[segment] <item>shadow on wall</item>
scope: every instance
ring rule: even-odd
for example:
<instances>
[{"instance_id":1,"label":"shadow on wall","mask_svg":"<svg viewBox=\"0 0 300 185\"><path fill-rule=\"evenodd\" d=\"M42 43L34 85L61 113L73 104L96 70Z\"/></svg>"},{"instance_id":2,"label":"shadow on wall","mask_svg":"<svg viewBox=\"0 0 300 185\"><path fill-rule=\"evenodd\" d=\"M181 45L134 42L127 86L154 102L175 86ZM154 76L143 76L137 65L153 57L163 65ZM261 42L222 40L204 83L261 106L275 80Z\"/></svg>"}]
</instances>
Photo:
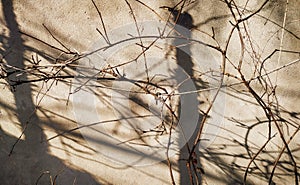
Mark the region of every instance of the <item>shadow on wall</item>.
<instances>
[{"instance_id":1,"label":"shadow on wall","mask_svg":"<svg viewBox=\"0 0 300 185\"><path fill-rule=\"evenodd\" d=\"M32 84L23 84L12 90L16 104L16 113L18 117L18 121L24 131L25 140L20 140L15 146L13 153L9 156L11 147L16 143L17 138L13 137L6 133L0 128L0 162L2 165L0 176L0 181L2 185L11 184L50 184L50 174L58 184L72 184L75 179L77 184L99 184L90 174L68 166L61 160L49 154L49 145L46 143L41 143L41 139L46 138L41 126L46 125L60 131L65 131L60 127L61 123L54 122L50 119L47 121L42 121L37 115L35 111L35 106L32 97L34 89ZM242 175L245 171L246 166L237 164L236 159L251 161L251 157L257 150L257 146L251 148L248 138L250 132L257 125L265 123L263 121L251 126L245 127L245 125L251 125L251 123L245 121L243 126L240 121L235 123L236 124L247 129L247 135L242 137L243 141L239 141L229 138L225 138L230 144L208 148L205 153L196 153L197 157L197 168L192 175L193 179L191 183L186 164L186 160L189 154L188 149L194 142L195 135L189 140L187 145L180 151L179 169L180 177L180 184L197 184L196 179L197 177L200 184L204 176L213 178L216 181L226 184L242 184L244 179ZM29 50L37 52L39 51L26 47L22 38L19 32L19 28L13 8L13 3L9 0L2 0L2 4L5 20L10 32L10 37L0 36L2 40L6 40L5 50L1 52L8 64L20 68L24 68L24 52ZM191 56L190 45L187 43L187 39L176 39L173 44L176 46L176 58L178 66L184 70L188 76L193 77L195 76L193 69L194 65ZM277 151L269 151L264 155L270 155L274 152L274 156L258 159L254 162L260 163L259 165L255 164L249 169L249 173L255 177L268 179L274 160L269 160L269 158L273 159ZM192 16L186 12L181 13L171 10L174 16L177 20L177 24L182 26L189 30L194 27ZM226 174L226 177L218 177L214 171L207 171L202 169L203 162L208 161L218 167L222 172ZM7 82L10 83L14 80L20 79L25 80L29 78L26 74L10 70ZM284 172L290 172L283 176L285 177L292 173L289 162L283 159L278 164L278 169ZM197 89L207 88L207 84L199 79L193 79ZM192 96L181 97L187 102L199 101L196 94ZM186 38L191 38L191 31L176 30ZM230 148L242 150L237 154L228 154ZM190 118L193 111L186 111L181 117ZM291 117L299 121L299 112L291 113ZM232 158L232 165L223 159L226 157ZM137 103L138 101L142 106L146 106L142 100L133 100ZM81 134L71 133L76 138L81 138ZM217 16L212 19L222 19L228 16ZM185 119L181 121L187 125L191 120ZM210 22L210 18L198 26ZM0 102L1 107L6 108L10 106L4 105ZM199 108L195 106L189 109L199 110ZM48 110L38 109L45 114ZM202 118L201 112L199 118L198 123L200 123ZM186 91L189 87L180 87ZM183 79L177 79L179 84ZM51 113L56 116L61 116L55 113ZM299 146L294 151L299 151ZM254 184L250 182L246 184Z\"/></svg>"},{"instance_id":2,"label":"shadow on wall","mask_svg":"<svg viewBox=\"0 0 300 185\"><path fill-rule=\"evenodd\" d=\"M228 184L243 184L243 176L241 175L242 167L241 167L236 170L232 170L230 166L219 156L214 154L214 152L207 149L204 154L200 152L197 145L195 152L194 164L189 163L187 166L187 160L190 154L190 150L192 147L197 136L197 132L199 129L203 116L200 111L200 107L195 106L191 106L189 110L181 112L181 121L183 125L192 124L193 120L188 119L192 117L193 110L198 110L199 117L197 127L194 132L194 133L185 146L180 150L180 160L178 161L180 177L180 185L193 184L206 184L205 177L209 177L214 176L215 181L219 181ZM175 26L175 30L178 37L173 43L176 48L176 58L178 66L184 70L189 77L193 79L194 84L197 90L209 88L209 83L197 78L194 70L195 66L191 56L192 56L189 39L192 35L192 29L202 24L194 25L192 16L187 12L180 12L171 8L167 8L173 15L174 22L180 27ZM213 163L226 173L228 173L228 178L220 178L216 176L215 172L207 171L202 167L208 164L202 165L203 161L206 162ZM181 101L189 102L186 104L194 105L193 102L198 101L197 105L201 106L200 94L188 94L180 97ZM178 90L184 92L193 90L183 84ZM213 17L212 19L222 19L228 17L228 16ZM179 78L177 83L180 84L184 79ZM181 26L187 28L182 30ZM252 183L247 181L247 185ZM180 138L180 140L184 140L184 138Z\"/></svg>"},{"instance_id":3,"label":"shadow on wall","mask_svg":"<svg viewBox=\"0 0 300 185\"><path fill-rule=\"evenodd\" d=\"M17 117L22 129L25 140L19 140L18 144L16 142L18 138L13 137L7 134L0 128L1 144L3 147L0 154L1 171L0 180L2 185L21 184L51 184L50 176L52 176L52 183L63 184L99 184L91 175L82 171L66 166L63 161L48 154L48 147L49 147L47 143L42 143L40 139L45 138L42 127L43 124L50 125L56 124L52 122L48 123L42 122L36 114L36 110L32 98L32 92L33 92L31 84L24 84L14 87L12 91L16 105L16 111ZM9 38L1 37L2 40L7 39L5 43L4 49L1 53L7 63L12 66L23 69L25 67L24 62L25 61L24 54L25 50L24 41L21 36L14 11L13 1L9 0L2 0L2 4L5 21L10 33ZM7 73L8 73L7 81L10 85L14 81L20 79L24 80L28 79L27 74L14 71L8 69ZM9 156L12 145L16 144L14 149Z\"/></svg>"},{"instance_id":4,"label":"shadow on wall","mask_svg":"<svg viewBox=\"0 0 300 185\"><path fill-rule=\"evenodd\" d=\"M193 18L189 13L185 12L181 12L171 8L167 8L173 15L174 22L176 23L175 28L175 33L178 38L174 40L173 44L176 48L176 59L178 67L175 73L175 77L179 85L188 78L191 78L197 90L205 88L208 85L200 79L194 79L195 75L194 72L194 64L191 57L190 43L188 40L191 36L191 30L193 27ZM187 110L182 111L180 106L179 109L180 121L182 125L194 125L196 121L197 123L196 129L192 132L194 132L191 137L180 151L180 158L178 162L179 167L180 179L180 184L184 185L189 184L200 184L202 176L192 167L188 167L188 159L190 154L190 150L192 147L197 135L203 115L197 112L199 108L198 105L200 104L193 102L198 102L198 98L197 94L189 94L180 96L180 101L190 105ZM178 88L179 92L185 92L194 91L193 86L184 83ZM191 120L195 115L192 114L199 114L198 120ZM180 70L184 70L187 76L180 75ZM201 165L200 160L198 163L193 165L200 167ZM184 136L180 136L179 140L185 140ZM199 156L198 150L196 155Z\"/></svg>"}]
</instances>

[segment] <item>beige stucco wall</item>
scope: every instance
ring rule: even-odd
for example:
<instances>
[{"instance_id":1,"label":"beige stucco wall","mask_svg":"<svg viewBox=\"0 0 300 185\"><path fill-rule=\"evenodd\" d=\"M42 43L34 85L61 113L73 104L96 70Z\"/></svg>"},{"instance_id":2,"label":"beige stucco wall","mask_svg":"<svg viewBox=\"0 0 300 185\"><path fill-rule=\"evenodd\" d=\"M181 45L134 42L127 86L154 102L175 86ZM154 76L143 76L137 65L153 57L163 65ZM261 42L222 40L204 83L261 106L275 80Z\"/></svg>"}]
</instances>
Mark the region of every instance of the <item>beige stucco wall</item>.
<instances>
[{"instance_id":1,"label":"beige stucco wall","mask_svg":"<svg viewBox=\"0 0 300 185\"><path fill-rule=\"evenodd\" d=\"M117 164L104 155L105 151L98 151L98 145L93 145L87 137L89 130L79 129L47 141L52 137L78 127L75 106L83 111L90 111L85 105L81 106L73 102L74 95L69 96L70 84L51 81L20 85L13 91L8 87L6 79L1 79L0 98L0 184L49 184L55 180L59 184L118 184L171 184L169 168L166 160L140 165ZM42 64L54 64L56 58L67 55L19 32L27 33L52 45L63 49L47 31L43 24L65 45L72 51L82 54L88 53L102 39L96 29L101 29L101 22L97 12L91 1L54 0L50 1L16 1L1 0L0 33L2 62L22 68L30 63L33 57L38 56ZM209 142L198 153L198 165L206 172L201 175L203 184L242 184L245 170L250 160L267 140L269 127L263 110L242 84L230 86L239 81L233 77L239 75L230 62L238 64L241 48L237 31L235 31L229 44L227 54L226 72L233 75L225 80L215 106L210 113L205 129L210 132L201 139L210 138ZM265 62L266 71L283 68L270 74L270 80L276 88L279 115L290 123L280 122L282 132L287 141L299 127L300 111L300 81L299 76L300 26L299 0L289 1L286 9L286 1L270 1L258 15L252 17L245 25L251 40L251 46L245 38L245 58L241 69L247 80L258 75L254 63L259 64L276 49L282 49L294 52L277 52ZM215 38L223 49L225 47L233 19L227 5L221 1L205 1L195 3L183 9L193 17L193 24L198 27L192 31L192 38L214 45L217 44L203 32L211 33L214 27ZM274 163L284 145L276 127L272 121L272 133L274 137L250 166L247 184L267 184ZM115 30L121 30L129 24L134 25L132 15L125 1L110 1L106 0L97 2L110 37L114 38ZM169 15L168 11L158 8L162 6L174 6L178 1L142 1L157 12L158 16L146 7L133 0L130 3L136 18L139 22L153 21L166 21ZM198 62L194 69L201 70L220 70L222 63L221 54L214 50L195 44L190 48L194 62ZM278 163L273 180L276 184L295 184L295 179L291 160L285 150ZM176 184L185 184L190 181L183 160L178 160L185 151L178 149L170 159ZM103 98L98 105L90 104L102 119L114 119L113 105L101 105L105 101L112 102L109 90L101 91ZM172 62L175 57L175 49L171 50L172 40L158 54L156 49L149 50L149 57L164 59L166 52L170 55L165 60ZM215 89L198 94L198 99L205 102L199 106L200 112L206 110L216 91ZM299 134L296 134L289 145L296 162L299 174ZM121 61L133 57L136 52L124 47L115 58ZM266 102L268 97L263 92L263 87L254 79L250 84ZM248 1L247 9L254 11L261 7L262 1ZM137 63L131 68L125 70L128 75L138 73L144 65ZM209 80L211 73L204 77L212 88L218 86L219 76L213 84ZM17 139L22 133L22 136L10 156L8 156ZM130 153L119 156L123 161L130 157ZM197 59L197 52L210 53ZM247 1L236 1L237 5L243 6ZM119 153L117 146L112 153ZM201 60L208 62L201 66ZM102 83L111 88L110 83ZM286 30L282 33L282 24ZM215 64L208 64L210 60ZM73 69L66 72L75 72ZM99 139L96 134L94 139ZM28 79L34 78L29 75Z\"/></svg>"}]
</instances>

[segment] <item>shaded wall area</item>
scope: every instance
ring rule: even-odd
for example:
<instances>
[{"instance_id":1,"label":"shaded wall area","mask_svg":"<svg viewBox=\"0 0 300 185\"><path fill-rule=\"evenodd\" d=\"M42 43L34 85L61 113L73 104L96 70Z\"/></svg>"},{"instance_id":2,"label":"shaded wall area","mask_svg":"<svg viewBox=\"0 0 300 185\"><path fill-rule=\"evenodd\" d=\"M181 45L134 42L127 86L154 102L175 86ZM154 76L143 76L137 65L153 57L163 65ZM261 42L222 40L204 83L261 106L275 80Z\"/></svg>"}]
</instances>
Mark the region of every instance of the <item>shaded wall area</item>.
<instances>
[{"instance_id":1,"label":"shaded wall area","mask_svg":"<svg viewBox=\"0 0 300 185\"><path fill-rule=\"evenodd\" d=\"M4 0L2 2L3 17L10 35L6 37L1 36L5 44L0 54L5 57L1 60L10 66L14 66L17 70L11 69L6 69L8 75L7 79L8 88L11 88L11 92L12 96L2 94L0 99L13 98L10 102L15 102L14 109L15 115L22 131L21 139L7 134L1 129L1 173L0 178L1 184L49 184L53 183L62 184L100 184L88 173L68 166L58 158L53 156L49 153L48 144L42 141L46 138L43 131L43 125L55 125L56 122L46 123L38 117L37 113L38 109L33 101L34 90L31 84L26 84L15 86L13 85L19 80L29 80L28 73L23 73L17 69L25 69L25 49L24 40L21 35L14 8L14 1ZM7 122L5 124L17 124Z\"/></svg>"}]
</instances>

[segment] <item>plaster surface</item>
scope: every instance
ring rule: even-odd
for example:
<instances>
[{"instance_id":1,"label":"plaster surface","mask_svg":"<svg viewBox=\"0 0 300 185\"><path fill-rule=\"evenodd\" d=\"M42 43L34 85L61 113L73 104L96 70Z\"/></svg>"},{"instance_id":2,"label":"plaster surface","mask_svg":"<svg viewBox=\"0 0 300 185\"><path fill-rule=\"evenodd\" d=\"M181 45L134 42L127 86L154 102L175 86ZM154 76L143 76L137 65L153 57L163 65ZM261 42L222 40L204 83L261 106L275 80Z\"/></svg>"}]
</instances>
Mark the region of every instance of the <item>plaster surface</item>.
<instances>
[{"instance_id":1,"label":"plaster surface","mask_svg":"<svg viewBox=\"0 0 300 185\"><path fill-rule=\"evenodd\" d=\"M69 93L77 87L75 82L87 84L79 79L68 79L64 82L52 80L19 85L14 89L9 88L7 79L3 78L0 85L0 184L7 185L55 184L172 184L168 162L165 155L168 137L163 138L162 150L155 150L156 143L155 137L151 137L147 142L154 145L135 153L138 148L124 147L114 141L138 136L139 131L153 128L160 120L160 104L150 96L135 97L132 92L138 89L125 84L119 84L108 81L89 81L92 85L96 83L107 88L93 90L81 88L82 96ZM96 29L103 31L97 10L91 1L56 0L42 1L2 0L0 4L0 40L1 62L19 68L31 67L33 58L41 60L40 64L47 65L59 64L58 57L67 60L70 56L51 46L66 50L51 34L61 41L70 51L85 54L106 43ZM238 32L234 31L226 53L230 62L237 64L242 50L246 52L241 70L247 80L258 76L258 71L253 64L261 62L276 49L281 49L295 52L275 52L264 64L266 72L271 72L268 79L276 88L278 115L289 123L278 120L284 138L288 141L293 136L289 146L294 158L299 177L299 167L300 89L300 54L300 26L299 0L290 0L286 8L286 1L268 1L264 9L254 16L245 25L252 41L244 48L240 45ZM232 86L232 84L241 82L233 77L239 75L234 67L227 62L226 73L233 75L224 79L223 86L209 115L200 146L196 149L198 157L196 162L197 170L201 176L199 184L242 184L247 166L253 157L267 141L269 127L264 111L242 83ZM199 77L196 85L177 89L175 93L210 88L212 90L195 93L185 100L190 105L181 112L184 133L195 139L193 131L199 128L198 115L200 121L213 98L220 81L220 69L222 65L222 57L220 53L211 48L196 44L188 45L181 40L162 40L146 52L149 70L149 74L145 74L145 66L142 58L128 67L119 67L120 74L136 80L147 79L147 75L168 77L167 85L178 85L184 76L192 74ZM109 37L113 43L121 38L130 38L127 33L137 36L136 27L132 14L139 23L141 35L159 33L164 28L146 27L157 24L162 26L172 15L160 6L175 6L178 1L142 1L147 7L137 1L129 0L131 10L125 1L105 1L94 1L101 13ZM174 30L186 36L213 45L217 44L206 33L213 34L221 48L225 47L234 20L226 4L222 1L214 1L202 0L191 4L183 9L192 17L192 21L183 20L184 24L190 23L198 28L186 33L189 28ZM248 170L247 184L267 184L274 164L284 146L277 127L272 123L272 139L250 166ZM96 56L91 55L76 62L90 67L91 63L97 67L118 65L123 62L134 59L142 50L138 39L124 46L111 48ZM170 155L175 184L191 184L185 161L188 156L188 152L183 145L187 142L182 138L180 126L174 133L174 144L171 148ZM295 176L291 159L285 149L278 162L273 179L273 184L295 184ZM275 101L273 96L268 97L258 80L253 80L250 84L263 99ZM249 1L240 0L235 2L242 7L248 1L247 8L251 13L259 8L263 2L253 0ZM87 127L76 130L80 126L107 120L116 120L104 127ZM152 119L133 119L126 121L126 116L143 116L154 112L158 114ZM78 73L75 66L64 70L63 75ZM171 46L182 43L183 53ZM20 76L28 80L35 76L26 73ZM105 140L106 133L114 136L114 140ZM128 94L113 89L129 89ZM153 108L147 109L142 105L144 101ZM144 40L144 45L151 44L153 39ZM183 125L190 122L195 125L190 126ZM132 132L131 125L137 132ZM285 29L282 35L282 24ZM11 79L19 77L12 75ZM176 113L180 114L179 107ZM147 125L143 127L138 124Z\"/></svg>"}]
</instances>

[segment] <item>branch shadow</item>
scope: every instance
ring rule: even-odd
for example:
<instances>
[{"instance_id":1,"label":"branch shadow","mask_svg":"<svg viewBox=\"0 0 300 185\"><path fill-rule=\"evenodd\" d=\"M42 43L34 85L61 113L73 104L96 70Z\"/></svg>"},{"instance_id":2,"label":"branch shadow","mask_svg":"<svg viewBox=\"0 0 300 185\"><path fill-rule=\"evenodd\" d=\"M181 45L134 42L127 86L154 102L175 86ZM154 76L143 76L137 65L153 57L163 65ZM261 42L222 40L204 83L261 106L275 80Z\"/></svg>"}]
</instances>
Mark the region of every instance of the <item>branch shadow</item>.
<instances>
[{"instance_id":1,"label":"branch shadow","mask_svg":"<svg viewBox=\"0 0 300 185\"><path fill-rule=\"evenodd\" d=\"M0 128L0 141L2 146L0 162L5 166L1 171L0 181L5 184L32 184L38 181L38 184L45 184L50 182L49 175L58 177L56 181L60 184L71 184L75 178L78 184L99 184L92 175L85 172L66 165L63 161L49 154L49 144L40 142L42 138L46 137L41 126L46 125L54 129L59 132L67 132L68 130L59 123L53 122L49 117L47 121L41 120L35 112L35 106L32 99L33 89L33 84L23 84L12 90L16 104L17 109L15 111L18 115L18 119L24 131L25 140L21 140L17 144L13 154L8 156L9 152L4 149L9 148L18 139L6 133ZM232 145L225 145L218 148L208 148L205 154L197 151L196 155L199 156L196 166L203 170L202 167L204 159L216 165L228 175L228 178L220 178L213 172L209 172L205 171L205 175L228 184L243 184L243 178L240 174L245 171L245 166L239 165L235 163L235 159L242 159L251 160L251 155L256 150L249 146L248 138L251 129L265 122L259 122L251 126L245 128L247 131L244 142L229 139ZM10 1L2 0L3 10L5 14L5 18L10 31L10 37L6 37L0 38L8 41L5 47L5 51L1 51L6 60L10 65L24 68L24 53L29 50L38 53L48 60L53 59L48 55L43 53L36 49L25 46L19 30L13 9L13 5ZM181 83L186 77L191 77L197 90L208 88L208 84L200 79L194 78L195 74L193 69L194 65L191 56L190 45L187 41L191 36L191 31L186 32L181 29L176 29L177 33L185 37L175 40L173 44L176 46L176 60L178 65L181 69L176 70L173 76L177 77L177 84ZM189 175L186 161L189 155L188 146L192 145L196 137L196 132L199 128L203 115L197 111L199 115L197 127L193 135L188 141L186 145L181 149L179 162L180 184L196 184L196 176L199 180L200 185L204 171L199 170L193 171L193 178L192 183ZM194 106L194 102L199 102L197 94L187 96L183 95L180 100L193 105L181 115L182 119L181 122L186 125L195 120L190 119L194 115L195 110L199 110L198 106ZM258 177L268 178L269 172L268 170L272 167L273 161L264 159L257 159L258 162L266 164L256 168L256 166L249 168L250 173ZM177 24L184 27L188 30L194 28L192 16L186 12L181 13L173 11L174 17L178 17ZM246 152L237 154L228 154L223 148L234 147L244 148ZM148 107L147 103L137 97L132 97L131 100L144 109ZM288 161L280 161L278 165L284 171L290 172ZM216 16L198 24L197 27L217 19L222 19L228 16ZM9 79L28 79L27 74L15 74ZM299 119L300 112L287 112L293 118ZM185 91L193 90L183 84L178 91ZM80 153L85 153L85 151L81 151L66 143L63 144ZM228 164L223 158L230 157L234 159L232 164ZM82 138L80 133L68 133L73 137ZM185 71L185 75L183 79L181 77L181 70ZM237 122L241 127L250 123L246 121L243 126ZM11 50L12 46L18 50L16 51ZM62 116L56 113L51 113L56 116ZM267 151L270 153L276 153L276 151ZM134 168L132 165L125 168ZM94 142L103 142L98 140L94 140ZM115 150L123 150L116 147ZM296 147L295 152L300 150ZM0 106L7 108L4 104ZM290 174L282 175L286 177ZM184 140L183 137L178 140ZM102 143L108 145L110 143ZM12 53L5 55L8 52ZM252 184L249 180L249 184Z\"/></svg>"},{"instance_id":2,"label":"branch shadow","mask_svg":"<svg viewBox=\"0 0 300 185\"><path fill-rule=\"evenodd\" d=\"M206 172L205 176L227 184L256 184L259 182L274 184L286 182L288 184L293 182L287 177L294 176L293 165L289 160L288 153L287 151L283 152L283 157L278 161L272 182L268 182L274 166L274 163L280 152L278 149L279 145L276 145L276 141L271 140L270 144L274 145L273 147L268 146L264 148L260 154L253 161L253 157L256 155L264 141L253 141L253 135L258 136L260 131L261 131L268 127L268 121L246 120L231 120L238 127L240 127L245 131L241 131L234 133L229 130L223 130L231 136L224 138L218 138L225 144L218 144L208 148L199 156L206 161L211 166L215 166L224 176L218 176L210 171ZM292 151L299 162L296 153L298 153L300 148L299 147L293 147ZM247 169L248 172L246 182L244 180L244 176ZM248 167L249 162L252 161L251 165ZM239 134L238 133L245 133L245 135ZM297 166L298 170L300 166Z\"/></svg>"},{"instance_id":3,"label":"branch shadow","mask_svg":"<svg viewBox=\"0 0 300 185\"><path fill-rule=\"evenodd\" d=\"M213 166L220 170L220 174L224 174L224 176L208 171L206 172L205 177L228 184L255 184L259 183L282 184L293 184L293 178L288 178L295 175L293 169L293 164L290 160L289 153L287 150L283 151L282 155L279 161L277 161L276 170L272 172L278 156L279 156L282 149L282 142L276 127L272 124L271 129L271 139L268 138L269 120L266 118L256 115L255 118L248 119L244 118L227 117L228 122L233 124L230 129L222 128L222 134L218 136L218 142L205 150L200 156L209 166ZM278 120L286 127L287 132L285 133L287 138L292 136L294 132L299 131L299 125L295 124L300 121L295 115L299 114L296 112L290 112L284 109L280 109L277 116L282 119ZM248 100L248 95L242 95L241 91L234 89L235 92L240 95L240 97L232 96L237 100L249 104L254 104L251 106L260 106ZM296 141L290 143L291 151L297 162L299 161L298 155L299 153L299 144L297 146ZM270 183L270 176L274 172L272 181ZM245 174L247 171L247 176L245 179ZM268 145L264 145L267 141ZM299 169L299 165L296 167Z\"/></svg>"},{"instance_id":4,"label":"branch shadow","mask_svg":"<svg viewBox=\"0 0 300 185\"><path fill-rule=\"evenodd\" d=\"M192 60L192 56L189 39L192 36L191 29L194 28L192 16L186 12L181 12L177 10L169 8L169 11L173 14L173 18L175 23L175 33L179 37L172 42L176 48L176 60L178 67L175 72L175 77L178 84L181 84L178 90L180 92L187 92L197 90L204 89L208 87L208 83L203 81L199 78L195 78L196 76L194 71L195 67L194 61ZM198 93L194 93L180 96L180 101L190 106L184 108L180 106L178 111L180 116L178 121L185 127L190 127L192 133L190 138L186 141L184 134L178 139L187 143L180 149L178 165L180 177L180 184L184 185L189 184L198 184L202 182L202 177L198 170L196 170L192 167L188 168L188 159L190 154L190 150L192 147L197 136L197 133L200 128L200 124L203 116L198 110L201 103L198 98ZM188 78L192 79L193 84L183 83ZM201 165L201 161L197 161L197 163L194 163L196 167L200 169ZM199 150L196 150L196 155L199 156ZM182 75L181 69L184 71L185 75ZM191 126L196 124L195 129ZM196 120L192 119L196 115Z\"/></svg>"},{"instance_id":5,"label":"branch shadow","mask_svg":"<svg viewBox=\"0 0 300 185\"><path fill-rule=\"evenodd\" d=\"M17 138L6 133L0 128L1 137L4 142L0 144L7 147L2 148L0 161L2 165L0 178L1 184L49 184L53 183L64 184L99 184L93 176L88 173L66 165L63 161L49 154L49 144L41 142L41 138L46 138L41 125L46 124L50 125L54 123L44 123L38 116L36 112L36 108L32 99L33 89L31 84L23 84L16 87L11 91L13 95L16 106L15 111L23 133L24 140L20 140L16 143ZM3 9L4 18L10 33L8 38L4 47L4 51L0 51L8 65L20 68L25 68L25 61L24 54L27 48L24 45L24 41L19 31L19 28L14 11L14 5L12 1L6 0L1 1ZM8 76L7 82L10 83L10 80L26 80L30 77L25 73L19 73ZM15 143L16 148L12 153L7 152L11 146L6 145L9 143Z\"/></svg>"}]
</instances>

